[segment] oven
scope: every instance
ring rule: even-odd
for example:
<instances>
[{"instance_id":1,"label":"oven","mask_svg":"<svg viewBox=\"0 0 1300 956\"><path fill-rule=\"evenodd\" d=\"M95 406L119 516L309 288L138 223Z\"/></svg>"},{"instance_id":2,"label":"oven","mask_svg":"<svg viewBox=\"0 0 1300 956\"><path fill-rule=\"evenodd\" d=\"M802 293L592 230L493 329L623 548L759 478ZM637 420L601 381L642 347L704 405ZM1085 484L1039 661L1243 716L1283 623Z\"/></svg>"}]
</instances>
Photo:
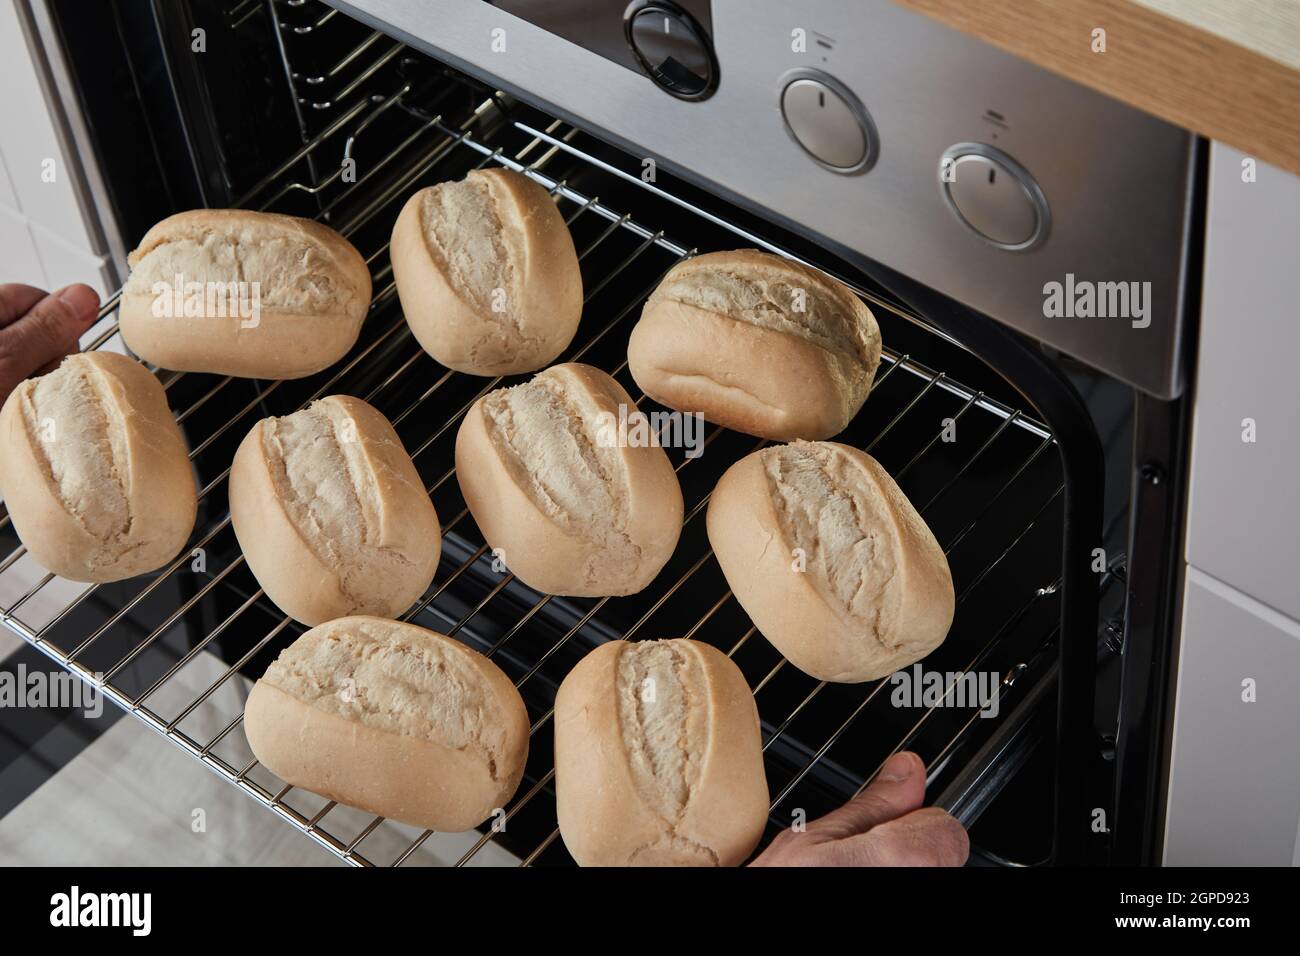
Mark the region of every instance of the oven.
<instances>
[{"instance_id":1,"label":"oven","mask_svg":"<svg viewBox=\"0 0 1300 956\"><path fill-rule=\"evenodd\" d=\"M1206 145L1190 135L886 3L586 2L363 0L122 0L90 5L54 0L19 4L67 110L118 282L123 256L153 222L185 207L238 207L316 217L350 238L370 265L375 295L358 344L339 364L301 381L260 381L159 370L169 403L188 440L199 489L199 518L188 547L159 572L119 583L86 587L44 573L0 517L0 619L49 663L102 690L109 704L224 781L222 800L261 803L274 821L352 865L572 864L556 829L551 716L557 685L586 651L610 639L688 637L718 646L742 668L759 709L771 808L764 845L801 814L814 818L857 794L894 751L915 750L927 764L927 798L969 827L974 864L1150 863L1159 860L1174 669ZM445 370L410 337L396 294L387 246L397 211L415 189L496 165L525 173L548 190L574 235L586 290L581 329L562 358L604 368L652 411L627 372L626 341L647 296L671 266L702 252L752 246L803 260L834 275L867 301L882 327L884 355L869 400L839 440L870 452L895 478L942 543L953 573L958 608L949 638L916 668L944 679L935 694L903 694L891 678L850 686L813 680L782 660L733 599L705 538L703 513L718 477L764 441L710 425L701 456L669 450L686 498L685 526L675 555L648 590L626 598L576 599L536 593L495 563L456 486L452 449L458 423L477 398L504 383ZM253 760L240 725L248 687L304 628L275 609L247 568L231 530L225 486L234 449L254 422L337 392L365 398L393 421L443 519L442 561L430 590L403 617L480 649L515 681L528 707L532 742L524 781L498 826L446 836L363 815L284 784ZM1146 302L1111 317L1054 313L1049 285L1060 282L1067 312L1083 285L1142 278ZM122 349L111 295L87 347ZM960 700L951 675L989 675L991 701Z\"/></svg>"}]
</instances>

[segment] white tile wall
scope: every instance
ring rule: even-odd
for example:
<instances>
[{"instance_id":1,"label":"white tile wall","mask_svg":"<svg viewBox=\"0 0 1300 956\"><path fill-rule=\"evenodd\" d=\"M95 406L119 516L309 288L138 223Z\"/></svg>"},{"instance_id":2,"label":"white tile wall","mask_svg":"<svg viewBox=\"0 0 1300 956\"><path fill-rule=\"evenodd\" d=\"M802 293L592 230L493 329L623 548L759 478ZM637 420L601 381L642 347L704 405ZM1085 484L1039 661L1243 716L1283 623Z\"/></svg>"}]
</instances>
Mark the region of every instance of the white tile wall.
<instances>
[{"instance_id":1,"label":"white tile wall","mask_svg":"<svg viewBox=\"0 0 1300 956\"><path fill-rule=\"evenodd\" d=\"M0 128L5 131L0 147L9 181L10 205L75 248L91 253L94 247L78 203L69 163L80 163L77 157L64 154L12 0L0 0L0 116ZM52 160L53 181L47 181L46 163Z\"/></svg>"},{"instance_id":2,"label":"white tile wall","mask_svg":"<svg viewBox=\"0 0 1300 956\"><path fill-rule=\"evenodd\" d=\"M109 294L112 280L107 258L77 247L37 224L31 223L30 228L36 250L45 273L48 288L52 290L77 282L85 283L95 288L102 298Z\"/></svg>"},{"instance_id":3,"label":"white tile wall","mask_svg":"<svg viewBox=\"0 0 1300 956\"><path fill-rule=\"evenodd\" d=\"M0 149L0 282L20 282L52 289L74 282L86 282L105 294L113 276L80 207L73 172L82 159L64 151L56 122L51 115L13 0L0 0ZM47 173L46 161L52 161L52 182Z\"/></svg>"},{"instance_id":4,"label":"white tile wall","mask_svg":"<svg viewBox=\"0 0 1300 956\"><path fill-rule=\"evenodd\" d=\"M0 204L0 260L0 283L19 282L43 288L50 288L45 271L26 217L14 210Z\"/></svg>"},{"instance_id":5,"label":"white tile wall","mask_svg":"<svg viewBox=\"0 0 1300 956\"><path fill-rule=\"evenodd\" d=\"M0 205L16 210L20 204L3 156L3 150L0 148ZM0 39L0 45L8 41Z\"/></svg>"}]
</instances>

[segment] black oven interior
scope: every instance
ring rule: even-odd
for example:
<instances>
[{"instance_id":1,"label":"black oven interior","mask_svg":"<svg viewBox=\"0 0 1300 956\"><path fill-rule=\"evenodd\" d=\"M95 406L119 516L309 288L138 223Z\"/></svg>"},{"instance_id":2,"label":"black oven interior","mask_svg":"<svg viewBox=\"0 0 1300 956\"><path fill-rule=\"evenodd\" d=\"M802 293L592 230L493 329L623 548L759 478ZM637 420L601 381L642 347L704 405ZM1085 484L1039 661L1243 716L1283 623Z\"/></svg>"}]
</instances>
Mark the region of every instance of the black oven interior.
<instances>
[{"instance_id":1,"label":"black oven interior","mask_svg":"<svg viewBox=\"0 0 1300 956\"><path fill-rule=\"evenodd\" d=\"M953 809L971 828L975 862L1105 861L1111 842L1086 813L1110 802L1125 600L1133 408L1128 389L1008 333L986 352L960 323L980 323L893 276L885 282L663 170L646 183L639 162L584 131L437 62L315 0L230 0L82 5L60 0L53 5L122 233L129 245L156 220L183 207L236 205L322 218L349 237L371 265L376 296L360 342L343 363L308 379L273 383L163 372L168 397L192 448L202 498L192 546L204 554L197 572L188 552L157 576L87 589L50 621L25 622L21 605L5 611L47 655L87 675L101 674L115 701L349 862L383 864L411 860L428 834L417 834L395 858L367 854L383 821L341 831L317 798L288 789L247 759L237 715L216 735L191 736L189 729L221 685L253 678L301 631L260 594L231 533L223 483L236 445L258 417L288 413L321 394L348 393L371 401L393 421L433 497L444 528L443 560L433 586L409 618L488 652L519 685L534 725L528 771L501 833L485 830L459 863L490 842L530 864L569 862L556 832L548 718L557 684L587 649L612 637L689 636L729 652L748 678L760 709L772 806L766 842L801 811L815 817L852 796L896 748L915 749L928 764L930 800ZM573 232L587 296L580 333L564 358L603 367L640 398L625 368L626 341L645 297L670 266L693 253L765 243L838 274L868 297L882 327L886 351L870 400L841 440L868 450L897 478L948 552L958 596L955 628L924 669L997 675L997 715L940 701L898 700L893 683L828 686L786 665L731 597L703 533L703 507L720 473L760 441L711 426L700 458L673 451L688 515L677 554L647 592L620 599L567 599L540 595L498 571L462 500L451 466L456 426L475 397L501 384L448 372L423 353L405 329L387 259L389 233L401 203L414 190L491 163L526 170L550 190ZM1069 537L1088 548L1089 585L1063 610ZM209 654L228 668L198 694L171 694L180 673ZM1036 402L1051 387L1088 418L1059 435ZM1103 451L1072 477L1065 442ZM20 546L5 526L3 555ZM1064 737L1065 708L1078 712Z\"/></svg>"}]
</instances>

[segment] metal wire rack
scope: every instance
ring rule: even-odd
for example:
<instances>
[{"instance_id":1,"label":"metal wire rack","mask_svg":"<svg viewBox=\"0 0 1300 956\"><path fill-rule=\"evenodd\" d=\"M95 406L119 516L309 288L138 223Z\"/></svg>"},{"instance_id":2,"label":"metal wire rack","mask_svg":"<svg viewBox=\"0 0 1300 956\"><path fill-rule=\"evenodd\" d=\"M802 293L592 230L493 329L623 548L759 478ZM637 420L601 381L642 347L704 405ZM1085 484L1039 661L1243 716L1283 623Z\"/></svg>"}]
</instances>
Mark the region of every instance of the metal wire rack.
<instances>
[{"instance_id":1,"label":"metal wire rack","mask_svg":"<svg viewBox=\"0 0 1300 956\"><path fill-rule=\"evenodd\" d=\"M20 544L0 561L0 617L6 626L152 729L348 863L359 865L415 863L569 863L555 824L549 723L555 688L582 653L604 640L680 636L709 641L728 653L748 677L761 715L772 806L767 839L789 824L795 810L813 817L860 790L892 752L909 747L923 754L932 785L942 784L998 722L982 719L978 703L958 707L950 685L941 698L921 703L894 700L888 679L852 687L814 681L788 665L761 637L733 599L708 548L701 517L714 483L729 464L765 443L713 427L698 458L670 449L688 503L679 551L647 592L626 598L582 600L538 594L497 568L458 493L450 451L457 425L476 399L504 382L459 375L439 366L415 345L398 310L387 252L387 234L406 195L420 186L495 163L522 172L549 189L574 234L584 275L585 311L575 344L560 361L589 361L619 378L643 408L650 404L626 374L626 340L641 304L669 267L703 249L740 245L779 246L624 169L564 123L508 113L499 95L488 96L466 115L445 115L411 102L408 81L385 96L360 97L245 193L238 205L259 209L310 210L356 242L373 271L375 295L361 341L339 365L307 380L275 383L160 371L176 419L187 433L200 490L200 515L189 547L155 575L110 585L78 586L37 569ZM484 831L451 837L360 814L284 785L253 761L241 730L243 693L271 659L304 629L271 606L247 569L230 532L224 485L233 448L259 417L291 411L338 391L358 395L386 412L406 444L444 521L443 561L430 591L402 617L465 641L490 656L514 679L530 709L532 746L524 782L503 815ZM996 676L995 704L1006 710L1029 677L1047 672L1055 655L1062 482L1051 435L1041 422L934 367L957 347L936 332L923 335L925 354L890 349L891 331L925 323L861 287L885 329L886 349L871 397L844 439L883 461L934 528L950 558L958 593L955 629L925 666L948 672L987 672ZM334 161L383 128L381 149L353 182ZM103 310L104 327L89 347L120 348L112 297ZM338 64L344 70L387 45L371 36ZM638 207L625 212L607 193ZM13 536L4 513L0 535Z\"/></svg>"}]
</instances>

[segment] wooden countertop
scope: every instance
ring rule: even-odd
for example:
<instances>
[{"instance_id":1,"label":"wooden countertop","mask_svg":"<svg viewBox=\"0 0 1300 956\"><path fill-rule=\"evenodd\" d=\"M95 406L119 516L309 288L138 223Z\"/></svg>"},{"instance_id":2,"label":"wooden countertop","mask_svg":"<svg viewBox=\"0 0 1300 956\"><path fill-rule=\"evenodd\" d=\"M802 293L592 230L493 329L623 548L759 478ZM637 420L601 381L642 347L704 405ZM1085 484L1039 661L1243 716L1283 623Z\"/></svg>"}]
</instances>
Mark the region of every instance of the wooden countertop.
<instances>
[{"instance_id":1,"label":"wooden countertop","mask_svg":"<svg viewBox=\"0 0 1300 956\"><path fill-rule=\"evenodd\" d=\"M1300 174L1300 0L977 0L893 0L899 4L1091 88L1291 172ZM1094 29L1105 30L1105 52L1094 52Z\"/></svg>"}]
</instances>

